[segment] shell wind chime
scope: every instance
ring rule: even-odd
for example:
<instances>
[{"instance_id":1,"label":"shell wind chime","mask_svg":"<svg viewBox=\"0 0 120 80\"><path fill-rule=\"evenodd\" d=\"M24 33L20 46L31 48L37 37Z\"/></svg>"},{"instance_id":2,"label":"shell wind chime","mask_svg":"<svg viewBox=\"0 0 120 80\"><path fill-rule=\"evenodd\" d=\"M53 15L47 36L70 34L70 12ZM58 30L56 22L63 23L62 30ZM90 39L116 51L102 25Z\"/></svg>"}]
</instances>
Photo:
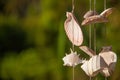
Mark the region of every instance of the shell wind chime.
<instances>
[{"instance_id":1,"label":"shell wind chime","mask_svg":"<svg viewBox=\"0 0 120 80\"><path fill-rule=\"evenodd\" d=\"M66 16L67 18L64 23L64 26L65 32L68 38L72 44L73 45L72 50L70 47L70 51L72 51L64 57L62 58L64 59L62 59L64 63L63 65L66 66L73 67L73 80L74 80L74 67L80 64L81 64L81 68L86 74L87 75L90 77L98 76L96 75L99 73L101 73L103 76L107 77L111 76L115 68L115 65L117 61L117 57L116 53L112 51L112 47L110 46L106 46L102 47L101 51L100 52L96 52L95 48L94 49L94 50L91 49L91 45L90 47L85 46L81 46L83 42L83 35L82 30L74 14L74 0L72 0L72 11L70 12L66 12ZM91 8L90 9L83 17L84 19L81 24L82 26L94 24L99 23L104 23L109 21L108 19L109 15L113 12L113 8L110 8L106 9L106 0L104 0L105 7L104 5L105 10L100 14L97 13L95 9L95 6L96 0L94 0L94 10L91 10ZM79 47L79 49L88 55L89 55L89 59L88 60L79 58L80 55L76 53L78 52L76 51L74 51L74 46ZM92 44L91 39L91 35L89 40L90 44ZM96 40L96 36L95 38L96 33L93 34L95 34L94 37L94 41ZM91 3L92 1L90 0L90 7L91 7ZM97 46L95 45L94 45L94 47ZM95 42L93 43L95 44ZM97 54L98 53L100 54Z\"/></svg>"}]
</instances>

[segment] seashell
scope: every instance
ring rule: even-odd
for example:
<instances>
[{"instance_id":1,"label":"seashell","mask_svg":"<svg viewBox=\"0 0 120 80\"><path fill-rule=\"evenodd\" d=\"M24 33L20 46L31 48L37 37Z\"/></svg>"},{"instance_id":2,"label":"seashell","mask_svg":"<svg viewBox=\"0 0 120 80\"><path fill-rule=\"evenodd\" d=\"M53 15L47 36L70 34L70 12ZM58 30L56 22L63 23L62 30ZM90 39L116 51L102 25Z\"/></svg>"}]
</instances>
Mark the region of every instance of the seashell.
<instances>
[{"instance_id":1,"label":"seashell","mask_svg":"<svg viewBox=\"0 0 120 80\"><path fill-rule=\"evenodd\" d=\"M91 77L93 77L97 75L106 65L106 64L103 59L103 58L97 55L96 56L92 56L90 59L90 60L84 62L81 67L86 74Z\"/></svg>"},{"instance_id":2,"label":"seashell","mask_svg":"<svg viewBox=\"0 0 120 80\"><path fill-rule=\"evenodd\" d=\"M94 15L98 15L99 14L95 11L89 10L91 11L86 12L84 16L84 18L87 18Z\"/></svg>"},{"instance_id":3,"label":"seashell","mask_svg":"<svg viewBox=\"0 0 120 80\"><path fill-rule=\"evenodd\" d=\"M108 21L107 17L113 12L113 8L109 8L105 10L99 15L95 15L87 17L89 16L86 17L87 16L83 16L87 18L84 19L81 25L87 25L91 24L96 23L108 22Z\"/></svg>"},{"instance_id":4,"label":"seashell","mask_svg":"<svg viewBox=\"0 0 120 80\"><path fill-rule=\"evenodd\" d=\"M105 10L99 15L106 17L107 17L113 12L113 8L109 8Z\"/></svg>"},{"instance_id":5,"label":"seashell","mask_svg":"<svg viewBox=\"0 0 120 80\"><path fill-rule=\"evenodd\" d=\"M100 53L111 51L112 51L112 47L110 46L105 46L104 48L103 46Z\"/></svg>"},{"instance_id":6,"label":"seashell","mask_svg":"<svg viewBox=\"0 0 120 80\"><path fill-rule=\"evenodd\" d=\"M87 25L91 24L96 23L108 22L108 19L107 18L100 15L93 15L95 16L91 16L87 18L84 20L83 21L81 25Z\"/></svg>"},{"instance_id":7,"label":"seashell","mask_svg":"<svg viewBox=\"0 0 120 80\"><path fill-rule=\"evenodd\" d=\"M82 31L74 16L73 13L69 12L66 13L67 19L65 21L64 26L66 34L67 35L69 39L74 45L79 46L83 43L83 36Z\"/></svg>"},{"instance_id":8,"label":"seashell","mask_svg":"<svg viewBox=\"0 0 120 80\"><path fill-rule=\"evenodd\" d=\"M65 54L67 55L63 58L64 64L64 66L71 66L75 67L77 65L81 63L81 61L79 57L79 55L77 55L77 52L73 52L71 48L71 53L69 54Z\"/></svg>"},{"instance_id":9,"label":"seashell","mask_svg":"<svg viewBox=\"0 0 120 80\"><path fill-rule=\"evenodd\" d=\"M105 77L111 76L110 75L108 68L104 68L101 72Z\"/></svg>"},{"instance_id":10,"label":"seashell","mask_svg":"<svg viewBox=\"0 0 120 80\"><path fill-rule=\"evenodd\" d=\"M96 54L94 51L86 46L80 46L79 48L87 54L92 57L93 56L97 55Z\"/></svg>"},{"instance_id":11,"label":"seashell","mask_svg":"<svg viewBox=\"0 0 120 80\"><path fill-rule=\"evenodd\" d=\"M117 55L112 51L111 52L111 47L103 47L102 51L99 53L99 57L100 55L104 60L107 65L101 72L104 76L108 77L109 76L113 73L117 59Z\"/></svg>"}]
</instances>

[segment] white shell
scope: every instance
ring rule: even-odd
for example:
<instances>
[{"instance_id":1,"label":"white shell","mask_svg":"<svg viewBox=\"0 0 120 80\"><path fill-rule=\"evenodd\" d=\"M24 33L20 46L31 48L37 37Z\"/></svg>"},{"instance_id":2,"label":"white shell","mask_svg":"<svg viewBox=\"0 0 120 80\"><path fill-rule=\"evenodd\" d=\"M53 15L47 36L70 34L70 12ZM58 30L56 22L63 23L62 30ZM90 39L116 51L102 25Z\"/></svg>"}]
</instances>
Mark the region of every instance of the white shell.
<instances>
[{"instance_id":1,"label":"white shell","mask_svg":"<svg viewBox=\"0 0 120 80\"><path fill-rule=\"evenodd\" d=\"M117 57L115 53L111 51L107 51L109 52L103 52L98 54L105 60L105 61L108 66L113 62L116 62L117 61Z\"/></svg>"},{"instance_id":2,"label":"white shell","mask_svg":"<svg viewBox=\"0 0 120 80\"><path fill-rule=\"evenodd\" d=\"M82 31L74 16L72 13L68 12L67 13L66 12L67 18L64 24L65 31L67 36L68 36L69 39L74 45L79 46L83 43L83 36Z\"/></svg>"},{"instance_id":3,"label":"white shell","mask_svg":"<svg viewBox=\"0 0 120 80\"><path fill-rule=\"evenodd\" d=\"M102 52L98 54L104 59L104 60L107 65L101 72L103 75L107 77L111 75L114 70L117 59L117 58L116 54L112 51L108 51L106 52Z\"/></svg>"},{"instance_id":4,"label":"white shell","mask_svg":"<svg viewBox=\"0 0 120 80\"><path fill-rule=\"evenodd\" d=\"M98 15L96 11L89 10L91 11L87 11L84 16L84 18L87 18L91 16Z\"/></svg>"},{"instance_id":5,"label":"white shell","mask_svg":"<svg viewBox=\"0 0 120 80\"><path fill-rule=\"evenodd\" d=\"M100 72L106 77L110 76L110 73L108 68L105 68Z\"/></svg>"},{"instance_id":6,"label":"white shell","mask_svg":"<svg viewBox=\"0 0 120 80\"><path fill-rule=\"evenodd\" d=\"M67 55L63 58L64 64L64 66L71 66L75 67L77 65L81 63L81 61L79 57L79 55L77 55L77 52L73 52L72 49L70 54L65 54Z\"/></svg>"},{"instance_id":7,"label":"white shell","mask_svg":"<svg viewBox=\"0 0 120 80\"><path fill-rule=\"evenodd\" d=\"M95 16L91 16L83 20L81 25L87 25L91 24L96 23L108 22L108 19L107 18L100 15L93 15Z\"/></svg>"},{"instance_id":8,"label":"white shell","mask_svg":"<svg viewBox=\"0 0 120 80\"><path fill-rule=\"evenodd\" d=\"M104 61L100 56L96 55L97 56L92 56L90 59L90 60L84 62L82 66L81 67L83 70L87 75L92 77L97 75L100 71L102 68L105 68L103 67L107 65L102 65L101 62L104 63Z\"/></svg>"},{"instance_id":9,"label":"white shell","mask_svg":"<svg viewBox=\"0 0 120 80\"><path fill-rule=\"evenodd\" d=\"M107 17L113 12L113 8L109 8L105 10L99 15L106 17Z\"/></svg>"},{"instance_id":10,"label":"white shell","mask_svg":"<svg viewBox=\"0 0 120 80\"><path fill-rule=\"evenodd\" d=\"M108 21L107 17L113 12L113 8L109 8L105 10L99 15L96 15L90 16L87 14L89 16L84 15L85 19L83 21L81 25L87 25L91 24L96 23L108 22ZM89 12L89 14L90 14L90 13ZM91 14L92 14L92 13L91 12Z\"/></svg>"},{"instance_id":11,"label":"white shell","mask_svg":"<svg viewBox=\"0 0 120 80\"><path fill-rule=\"evenodd\" d=\"M96 54L94 51L86 46L80 46L79 48L87 54L92 57L93 56L97 55Z\"/></svg>"}]
</instances>

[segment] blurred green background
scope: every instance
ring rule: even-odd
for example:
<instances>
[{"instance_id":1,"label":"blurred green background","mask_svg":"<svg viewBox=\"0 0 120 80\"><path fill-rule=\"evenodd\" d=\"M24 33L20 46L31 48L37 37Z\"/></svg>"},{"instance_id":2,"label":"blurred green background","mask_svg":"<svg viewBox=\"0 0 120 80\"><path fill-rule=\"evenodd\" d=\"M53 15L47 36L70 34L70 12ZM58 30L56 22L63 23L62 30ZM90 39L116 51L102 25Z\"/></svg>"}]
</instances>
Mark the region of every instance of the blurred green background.
<instances>
[{"instance_id":1,"label":"blurred green background","mask_svg":"<svg viewBox=\"0 0 120 80\"><path fill-rule=\"evenodd\" d=\"M64 57L65 53L69 53L70 52L71 44L66 35L65 36L64 26L64 22L66 18L66 11L71 11L71 0L17 0L0 0L0 80L72 80L72 68L68 67L64 67L63 64L62 57ZM103 24L105 23L97 24L96 23L97 32L96 30L97 36L97 52L99 52L101 47L103 46L110 45L113 47L113 51L116 52L118 59L116 66L115 71L112 76L107 79L112 80L120 80L120 59L119 61L120 53L120 1L118 0L107 0L107 8L110 7L115 7L114 13L109 16L109 23ZM75 15L80 25L82 21L83 20L83 16L89 9L89 0L75 0ZM80 65L75 68L75 80L87 80L90 78L81 70ZM86 27L81 26L84 36L84 41L83 45L87 45L88 47L88 29L87 25ZM104 9L103 4L104 0L96 0L97 2L96 6L97 12L101 13ZM78 49L78 47L75 47L75 50L77 50L78 54L85 58L86 56L88 59L88 55L87 55ZM93 79L101 80L105 80L105 78L100 74L94 78ZM107 29L107 42L105 42L105 25Z\"/></svg>"}]
</instances>

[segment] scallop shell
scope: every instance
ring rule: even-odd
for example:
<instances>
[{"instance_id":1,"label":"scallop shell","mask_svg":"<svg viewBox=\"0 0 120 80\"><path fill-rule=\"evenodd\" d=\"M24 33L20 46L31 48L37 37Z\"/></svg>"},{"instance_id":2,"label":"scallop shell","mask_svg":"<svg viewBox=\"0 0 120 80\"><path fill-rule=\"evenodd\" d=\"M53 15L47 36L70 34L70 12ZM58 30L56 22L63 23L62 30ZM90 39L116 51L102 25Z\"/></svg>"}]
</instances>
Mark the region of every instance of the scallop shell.
<instances>
[{"instance_id":1,"label":"scallop shell","mask_svg":"<svg viewBox=\"0 0 120 80\"><path fill-rule=\"evenodd\" d=\"M99 15L97 15L89 16L87 12L85 16L84 14L84 18L85 18L82 23L81 25L87 25L91 24L96 23L108 22L108 21L107 17L113 12L113 8L109 8L105 10ZM89 14L91 14L90 11ZM87 15L87 16L86 17L86 15Z\"/></svg>"},{"instance_id":2,"label":"scallop shell","mask_svg":"<svg viewBox=\"0 0 120 80\"><path fill-rule=\"evenodd\" d=\"M110 50L108 51L107 47L105 48L104 46L103 50L99 53L99 57L100 55L104 60L107 65L101 72L104 76L108 77L109 76L113 73L117 60L117 56L114 52ZM105 52L105 50L106 50L106 51Z\"/></svg>"},{"instance_id":3,"label":"scallop shell","mask_svg":"<svg viewBox=\"0 0 120 80\"><path fill-rule=\"evenodd\" d=\"M95 11L89 10L91 11L86 12L84 16L84 18L87 18L94 15L98 15L99 14Z\"/></svg>"},{"instance_id":4,"label":"scallop shell","mask_svg":"<svg viewBox=\"0 0 120 80\"><path fill-rule=\"evenodd\" d=\"M108 19L107 18L100 15L93 15L95 16L91 16L87 18L84 20L83 21L81 25L87 25L91 24L96 23L108 22Z\"/></svg>"},{"instance_id":5,"label":"scallop shell","mask_svg":"<svg viewBox=\"0 0 120 80\"><path fill-rule=\"evenodd\" d=\"M105 10L99 15L106 17L107 17L113 12L113 8L109 8Z\"/></svg>"},{"instance_id":6,"label":"scallop shell","mask_svg":"<svg viewBox=\"0 0 120 80\"><path fill-rule=\"evenodd\" d=\"M79 46L83 43L83 36L82 31L74 16L71 12L67 12L66 16L67 14L67 18L64 24L65 31L67 36L68 36L69 39L74 45Z\"/></svg>"},{"instance_id":7,"label":"scallop shell","mask_svg":"<svg viewBox=\"0 0 120 80\"><path fill-rule=\"evenodd\" d=\"M81 67L85 73L89 76L93 77L97 75L106 65L104 61L100 56L96 55L97 56L92 56L90 59L90 60L84 62Z\"/></svg>"},{"instance_id":8,"label":"scallop shell","mask_svg":"<svg viewBox=\"0 0 120 80\"><path fill-rule=\"evenodd\" d=\"M93 56L97 55L96 54L94 51L86 46L80 46L79 48L87 54L92 57Z\"/></svg>"}]
</instances>

